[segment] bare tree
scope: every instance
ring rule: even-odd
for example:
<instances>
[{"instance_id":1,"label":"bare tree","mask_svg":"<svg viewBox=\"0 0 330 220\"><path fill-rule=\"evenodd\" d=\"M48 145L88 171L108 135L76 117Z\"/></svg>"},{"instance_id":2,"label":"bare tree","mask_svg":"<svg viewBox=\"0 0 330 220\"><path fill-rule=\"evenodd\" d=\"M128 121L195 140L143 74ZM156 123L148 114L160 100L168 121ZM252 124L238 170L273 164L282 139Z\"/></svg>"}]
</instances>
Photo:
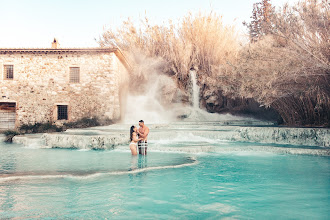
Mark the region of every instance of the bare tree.
<instances>
[{"instance_id":1,"label":"bare tree","mask_svg":"<svg viewBox=\"0 0 330 220\"><path fill-rule=\"evenodd\" d=\"M170 21L165 25L151 25L146 17L138 27L129 20L125 22L119 30L106 30L99 40L101 46L113 45L113 40L125 51L133 67L132 76L135 82L146 79L150 73L156 70L170 76L176 80L180 88L185 89L189 80L189 69L197 70L199 84L209 88L208 93L216 93L220 92L228 97L252 98L262 105L275 109L281 116L285 124L292 125L298 125L329 126L330 116L330 45L329 34L330 20L329 3L324 0L303 0L292 6L285 5L281 8L276 10L271 6L270 0L264 0L254 6L252 21L248 26L252 43L241 47L235 28L222 24L222 17L214 13L202 14L189 14L175 24Z\"/></svg>"},{"instance_id":2,"label":"bare tree","mask_svg":"<svg viewBox=\"0 0 330 220\"><path fill-rule=\"evenodd\" d=\"M230 94L238 94L245 97L252 97L262 104L268 106L275 108L281 115L286 124L297 125L322 125L329 126L330 116L330 78L329 28L330 24L328 3L315 0L300 1L294 6L285 5L282 9L277 11L272 18L271 22L273 26L271 32L261 40L244 48L240 54L239 62L227 67L235 74L227 76L229 85L234 81L238 86L233 89L229 87Z\"/></svg>"},{"instance_id":3,"label":"bare tree","mask_svg":"<svg viewBox=\"0 0 330 220\"><path fill-rule=\"evenodd\" d=\"M222 17L212 12L206 14L201 13L195 14L189 14L175 24L170 20L167 24L162 26L150 24L147 18L141 21L138 28L129 20L123 23L122 27L117 30L106 30L100 38L99 43L102 46L112 46L114 39L120 47L125 50L133 66L133 75L137 75L141 78L147 78L139 70L143 61L139 58L144 57L152 58L163 61L158 63L162 72L176 78L180 86L186 87L189 76L188 74L191 69L197 69L199 77L206 75L210 76L216 73L215 67L226 63L228 59L234 61L240 48L237 33L234 27L222 24ZM144 73L150 72L145 69ZM149 64L145 63L146 67Z\"/></svg>"},{"instance_id":4,"label":"bare tree","mask_svg":"<svg viewBox=\"0 0 330 220\"><path fill-rule=\"evenodd\" d=\"M255 42L257 41L264 36L270 33L272 28L272 19L271 19L274 13L274 8L270 2L270 0L262 0L261 2L255 3L254 2L253 7L251 19L252 19L250 23L244 22L242 23L248 28L249 32L250 40L251 42Z\"/></svg>"}]
</instances>

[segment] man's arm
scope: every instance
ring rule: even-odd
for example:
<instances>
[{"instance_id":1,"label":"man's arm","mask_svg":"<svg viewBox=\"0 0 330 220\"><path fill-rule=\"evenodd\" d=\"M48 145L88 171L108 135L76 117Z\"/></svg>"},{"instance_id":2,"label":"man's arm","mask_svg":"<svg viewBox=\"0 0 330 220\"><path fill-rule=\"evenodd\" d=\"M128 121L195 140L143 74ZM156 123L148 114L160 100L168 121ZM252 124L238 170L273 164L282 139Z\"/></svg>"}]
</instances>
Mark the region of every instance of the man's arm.
<instances>
[{"instance_id":1,"label":"man's arm","mask_svg":"<svg viewBox=\"0 0 330 220\"><path fill-rule=\"evenodd\" d=\"M147 137L149 133L149 128L147 127L143 135L145 136L143 137Z\"/></svg>"},{"instance_id":2,"label":"man's arm","mask_svg":"<svg viewBox=\"0 0 330 220\"><path fill-rule=\"evenodd\" d=\"M145 132L141 133L139 131L139 137L140 137L144 138L148 136L149 132L149 128L148 127L143 131Z\"/></svg>"},{"instance_id":3,"label":"man's arm","mask_svg":"<svg viewBox=\"0 0 330 220\"><path fill-rule=\"evenodd\" d=\"M144 134L142 133L138 130L137 132L139 136L139 138L144 138Z\"/></svg>"},{"instance_id":4,"label":"man's arm","mask_svg":"<svg viewBox=\"0 0 330 220\"><path fill-rule=\"evenodd\" d=\"M147 136L145 134L141 134L140 132L139 137L144 138Z\"/></svg>"}]
</instances>

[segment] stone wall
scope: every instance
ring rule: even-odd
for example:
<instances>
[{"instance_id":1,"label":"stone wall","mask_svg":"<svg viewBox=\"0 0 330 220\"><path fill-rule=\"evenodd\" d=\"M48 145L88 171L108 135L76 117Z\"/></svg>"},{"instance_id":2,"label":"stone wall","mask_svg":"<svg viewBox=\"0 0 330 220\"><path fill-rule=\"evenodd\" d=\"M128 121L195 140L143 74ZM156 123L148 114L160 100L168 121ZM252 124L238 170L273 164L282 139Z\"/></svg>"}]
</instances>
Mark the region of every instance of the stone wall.
<instances>
[{"instance_id":1,"label":"stone wall","mask_svg":"<svg viewBox=\"0 0 330 220\"><path fill-rule=\"evenodd\" d=\"M201 92L200 96L201 100L201 106L209 112L214 113L218 113L222 114L225 113L229 113L234 115L238 115L252 117L263 120L273 121L278 123L282 123L281 116L274 109L261 106L258 102L251 98L242 98L244 97L231 98L230 96L224 95L222 91L217 87L203 84L201 88Z\"/></svg>"},{"instance_id":2,"label":"stone wall","mask_svg":"<svg viewBox=\"0 0 330 220\"><path fill-rule=\"evenodd\" d=\"M127 70L118 58L114 52L85 52L76 53L12 53L0 54L0 102L16 102L16 127L25 124L33 124L39 122L54 122L59 123L68 122L65 120L57 121L57 105L68 105L68 121L75 121L85 117L96 117L107 119L116 120L121 117L120 94L124 84L127 77ZM80 67L80 83L69 83L69 79L70 67ZM14 65L14 80L4 79L4 65Z\"/></svg>"}]
</instances>

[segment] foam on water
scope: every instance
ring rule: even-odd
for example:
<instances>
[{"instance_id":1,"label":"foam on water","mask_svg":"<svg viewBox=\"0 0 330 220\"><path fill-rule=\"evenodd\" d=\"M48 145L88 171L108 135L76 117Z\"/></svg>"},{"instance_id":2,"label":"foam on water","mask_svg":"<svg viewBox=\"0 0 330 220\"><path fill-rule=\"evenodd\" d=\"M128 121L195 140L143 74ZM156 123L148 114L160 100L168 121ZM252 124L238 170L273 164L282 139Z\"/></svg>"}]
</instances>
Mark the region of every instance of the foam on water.
<instances>
[{"instance_id":1,"label":"foam on water","mask_svg":"<svg viewBox=\"0 0 330 220\"><path fill-rule=\"evenodd\" d=\"M199 143L203 142L210 143L216 143L227 142L227 140L213 139L199 136L195 135L190 132L186 132L184 133L177 133L177 136L173 137L175 138L171 138L163 137L163 138L152 141L152 143L156 144L160 144L164 145L166 144L185 143L193 143L191 142Z\"/></svg>"},{"instance_id":2,"label":"foam on water","mask_svg":"<svg viewBox=\"0 0 330 220\"><path fill-rule=\"evenodd\" d=\"M285 147L263 146L258 146L228 147L203 146L194 146L176 147L156 146L148 147L148 151L153 152L153 151L158 152L177 152L193 154L206 153L231 154L235 154L243 152L250 152L250 153L254 152L263 153L282 154L303 155L326 156L330 156L330 149L313 149L295 148Z\"/></svg>"},{"instance_id":3,"label":"foam on water","mask_svg":"<svg viewBox=\"0 0 330 220\"><path fill-rule=\"evenodd\" d=\"M97 178L107 176L115 175L119 175L134 174L149 171L168 169L172 169L179 168L196 165L198 164L198 162L196 158L191 157L189 162L176 165L171 165L159 166L139 168L135 168L125 171L114 171L106 172L84 173L85 174L77 173L78 174L71 173L51 174L40 174L36 175L35 173L26 173L20 174L16 173L12 174L4 174L0 175L0 183L3 182L13 181L20 180L26 180L45 179L49 179L68 178L77 180L81 180Z\"/></svg>"},{"instance_id":4,"label":"foam on water","mask_svg":"<svg viewBox=\"0 0 330 220\"><path fill-rule=\"evenodd\" d=\"M210 113L204 110L197 108L186 107L185 109L185 113L186 117L183 121L195 122L199 122L197 121L204 122L216 122L216 121L224 123L235 122L243 123L246 121L250 123L253 122L259 122L259 120L254 119L245 117L235 116L228 113L224 114Z\"/></svg>"},{"instance_id":5,"label":"foam on water","mask_svg":"<svg viewBox=\"0 0 330 220\"><path fill-rule=\"evenodd\" d=\"M328 129L313 129L307 128L303 129L268 127L248 127L226 126L218 125L215 123L209 123L204 126L199 123L176 122L175 124L161 125L154 124L149 126L151 131L149 136L150 150L172 151L185 152L189 153L194 152L239 151L268 151L291 154L304 154L329 156L329 147L324 147L329 145ZM115 124L102 130L102 135L93 135L78 134L71 131L70 132L46 134L37 137L23 136L18 136L14 137L14 142L22 144L27 148L70 148L90 150L91 149L114 149L120 146L124 146L128 149L129 138L128 131L123 131L130 125L120 124ZM250 142L249 146L241 146L242 143ZM252 147L253 143L258 143L258 146ZM228 143L230 148L224 148ZM87 134L90 129L86 129ZM264 147L259 146L263 144Z\"/></svg>"},{"instance_id":6,"label":"foam on water","mask_svg":"<svg viewBox=\"0 0 330 220\"><path fill-rule=\"evenodd\" d=\"M92 149L80 149L76 151L85 152L90 151Z\"/></svg>"}]
</instances>

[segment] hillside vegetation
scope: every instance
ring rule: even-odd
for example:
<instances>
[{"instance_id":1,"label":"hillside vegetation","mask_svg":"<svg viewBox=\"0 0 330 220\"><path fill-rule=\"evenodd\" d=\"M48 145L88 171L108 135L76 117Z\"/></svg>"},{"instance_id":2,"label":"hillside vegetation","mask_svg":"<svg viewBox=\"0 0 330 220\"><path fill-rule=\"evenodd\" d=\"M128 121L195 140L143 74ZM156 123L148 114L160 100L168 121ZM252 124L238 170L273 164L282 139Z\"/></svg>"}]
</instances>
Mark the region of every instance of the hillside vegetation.
<instances>
[{"instance_id":1,"label":"hillside vegetation","mask_svg":"<svg viewBox=\"0 0 330 220\"><path fill-rule=\"evenodd\" d=\"M177 22L169 21L161 25L152 25L146 17L140 24L135 24L129 20L125 21L120 28L115 30L111 29L105 31L99 40L100 46L118 46L124 51L132 65L131 81L133 89L148 79L149 75L155 72L170 76L182 90L189 90L189 70L196 70L201 91L201 103L210 111L221 112L229 106L245 106L257 103L261 108L269 108L273 114L279 114L282 124L294 126L330 126L330 70L329 66L330 52L329 29L330 24L329 4L324 1L311 0L298 2L293 6L286 5L277 9L272 6L269 0L255 3L250 22L245 24L249 31L250 43L243 43L235 27L223 24L221 16L213 12L208 13L188 14Z\"/></svg>"}]
</instances>

